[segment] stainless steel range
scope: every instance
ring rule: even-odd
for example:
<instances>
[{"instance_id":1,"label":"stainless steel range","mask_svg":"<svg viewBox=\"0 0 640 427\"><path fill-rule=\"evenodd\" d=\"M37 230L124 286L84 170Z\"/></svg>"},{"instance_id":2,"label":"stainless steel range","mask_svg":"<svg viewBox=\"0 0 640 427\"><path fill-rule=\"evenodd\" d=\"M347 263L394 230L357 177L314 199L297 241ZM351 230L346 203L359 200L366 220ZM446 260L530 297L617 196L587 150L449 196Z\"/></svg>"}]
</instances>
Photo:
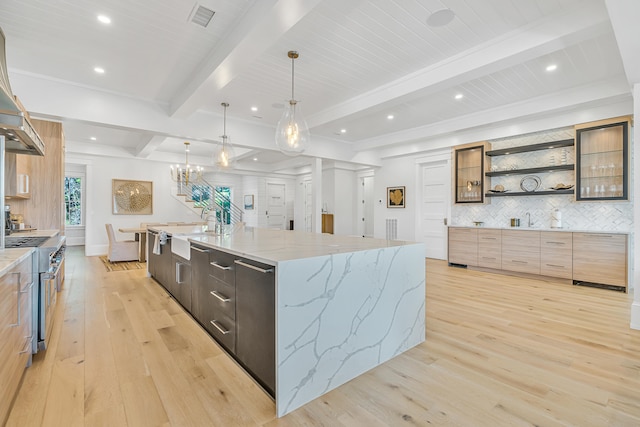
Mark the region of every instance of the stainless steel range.
<instances>
[{"instance_id":1,"label":"stainless steel range","mask_svg":"<svg viewBox=\"0 0 640 427\"><path fill-rule=\"evenodd\" d=\"M47 237L35 236L23 236L18 234L6 236L4 240L5 248L30 247L36 247L34 267L38 269L33 273L39 275L37 298L34 298L34 322L37 326L34 330L34 338L32 346L33 353L46 349L52 328L52 312L57 299L57 293L61 288L64 278L64 255L66 247L66 236Z\"/></svg>"}]
</instances>

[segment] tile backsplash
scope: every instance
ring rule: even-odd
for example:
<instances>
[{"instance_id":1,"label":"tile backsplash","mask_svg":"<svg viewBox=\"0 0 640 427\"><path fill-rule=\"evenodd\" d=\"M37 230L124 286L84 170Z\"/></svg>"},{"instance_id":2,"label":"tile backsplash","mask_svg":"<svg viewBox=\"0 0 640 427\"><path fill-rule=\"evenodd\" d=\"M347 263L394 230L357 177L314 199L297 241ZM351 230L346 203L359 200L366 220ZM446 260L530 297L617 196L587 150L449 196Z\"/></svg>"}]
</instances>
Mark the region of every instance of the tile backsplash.
<instances>
[{"instance_id":1,"label":"tile backsplash","mask_svg":"<svg viewBox=\"0 0 640 427\"><path fill-rule=\"evenodd\" d=\"M483 221L485 227L510 227L510 218L519 218L521 227L528 225L528 213L533 227L550 228L552 212L557 208L561 213L562 227L566 229L631 232L633 227L633 205L631 201L610 201L576 202L573 195L557 195L544 196L493 197L487 205L476 204L452 205L452 225L472 226L474 221ZM567 147L501 156L490 157L492 170L518 169L575 163L575 147ZM568 127L489 141L492 150L574 138L574 127ZM557 171L550 173L535 173L541 180L540 190L550 188L560 184L575 184L575 171ZM491 177L491 187L501 183L507 191L521 191L520 182L525 175ZM633 143L630 142L630 154L633 158ZM631 186L633 179L633 170L629 177Z\"/></svg>"}]
</instances>

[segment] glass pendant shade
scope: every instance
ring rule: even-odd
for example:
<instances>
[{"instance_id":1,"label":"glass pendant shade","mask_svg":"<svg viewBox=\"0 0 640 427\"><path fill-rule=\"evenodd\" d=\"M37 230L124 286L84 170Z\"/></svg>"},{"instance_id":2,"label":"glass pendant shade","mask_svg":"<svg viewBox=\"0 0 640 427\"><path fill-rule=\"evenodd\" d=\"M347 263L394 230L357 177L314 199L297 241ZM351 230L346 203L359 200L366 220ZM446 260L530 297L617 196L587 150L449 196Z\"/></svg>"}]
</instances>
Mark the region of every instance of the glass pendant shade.
<instances>
[{"instance_id":1,"label":"glass pendant shade","mask_svg":"<svg viewBox=\"0 0 640 427\"><path fill-rule=\"evenodd\" d=\"M288 155L298 155L305 151L308 147L310 140L310 133L306 122L301 113L299 104L295 100L291 100L278 123L276 130L276 142L280 151Z\"/></svg>"},{"instance_id":2,"label":"glass pendant shade","mask_svg":"<svg viewBox=\"0 0 640 427\"><path fill-rule=\"evenodd\" d=\"M216 149L214 155L214 165L217 170L225 170L232 169L235 165L235 152L232 144L230 143L229 138L226 134L226 110L229 104L224 102L221 104L224 108L223 125L223 135L221 136L221 140Z\"/></svg>"},{"instance_id":3,"label":"glass pendant shade","mask_svg":"<svg viewBox=\"0 0 640 427\"><path fill-rule=\"evenodd\" d=\"M306 150L310 143L310 134L308 126L303 116L299 105L294 96L294 61L299 56L297 51L289 51L288 56L292 61L292 92L290 101L277 125L275 137L276 143L280 151L287 155L294 156L300 154Z\"/></svg>"},{"instance_id":4,"label":"glass pendant shade","mask_svg":"<svg viewBox=\"0 0 640 427\"><path fill-rule=\"evenodd\" d=\"M219 170L232 169L235 165L235 153L234 149L232 145L229 141L229 137L225 135L222 136L222 141L219 143L215 153L214 163L215 167Z\"/></svg>"}]
</instances>

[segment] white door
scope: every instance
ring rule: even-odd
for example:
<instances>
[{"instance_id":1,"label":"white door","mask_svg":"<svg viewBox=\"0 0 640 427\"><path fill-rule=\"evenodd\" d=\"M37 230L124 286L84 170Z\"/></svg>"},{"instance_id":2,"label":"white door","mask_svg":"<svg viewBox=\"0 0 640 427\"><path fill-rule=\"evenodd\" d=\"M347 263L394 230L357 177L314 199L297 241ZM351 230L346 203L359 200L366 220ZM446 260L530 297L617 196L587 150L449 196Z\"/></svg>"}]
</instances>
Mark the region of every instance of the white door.
<instances>
[{"instance_id":1,"label":"white door","mask_svg":"<svg viewBox=\"0 0 640 427\"><path fill-rule=\"evenodd\" d=\"M370 176L371 177L362 177L360 180L360 201L358 210L359 220L358 233L364 237L373 237L374 197L373 187L374 183L374 177Z\"/></svg>"},{"instance_id":2,"label":"white door","mask_svg":"<svg viewBox=\"0 0 640 427\"><path fill-rule=\"evenodd\" d=\"M450 201L450 171L449 162L444 160L425 164L422 167L422 198L420 218L420 234L417 239L425 243L426 249L426 257L445 260L447 257L447 228L445 224L445 220L448 216L448 208Z\"/></svg>"},{"instance_id":3,"label":"white door","mask_svg":"<svg viewBox=\"0 0 640 427\"><path fill-rule=\"evenodd\" d=\"M267 183L267 197L268 201L267 214L267 228L285 229L285 184L273 184Z\"/></svg>"},{"instance_id":4,"label":"white door","mask_svg":"<svg viewBox=\"0 0 640 427\"><path fill-rule=\"evenodd\" d=\"M313 210L313 192L312 185L311 181L304 181L304 192L305 196L304 200L305 204L304 206L305 218L304 230L308 232L312 232L313 218L312 214Z\"/></svg>"}]
</instances>

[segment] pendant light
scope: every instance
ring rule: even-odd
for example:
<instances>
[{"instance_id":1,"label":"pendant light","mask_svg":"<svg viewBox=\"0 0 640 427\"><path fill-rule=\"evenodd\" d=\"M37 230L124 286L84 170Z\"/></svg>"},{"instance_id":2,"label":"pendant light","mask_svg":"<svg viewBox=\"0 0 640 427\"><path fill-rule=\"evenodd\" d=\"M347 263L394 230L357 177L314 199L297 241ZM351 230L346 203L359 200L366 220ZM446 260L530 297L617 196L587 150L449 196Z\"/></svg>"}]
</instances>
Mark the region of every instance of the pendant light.
<instances>
[{"instance_id":1,"label":"pendant light","mask_svg":"<svg viewBox=\"0 0 640 427\"><path fill-rule=\"evenodd\" d=\"M200 179L202 174L203 168L199 166L193 167L189 164L189 152L190 142L184 142L185 150L185 164L183 165L176 164L174 168L173 164L170 168L171 178L176 182L186 185L196 182Z\"/></svg>"},{"instance_id":2,"label":"pendant light","mask_svg":"<svg viewBox=\"0 0 640 427\"><path fill-rule=\"evenodd\" d=\"M287 155L294 156L300 154L306 150L310 142L310 134L306 122L301 113L299 105L294 96L294 61L300 55L295 51L289 51L288 56L292 61L292 93L290 101L277 125L275 138L277 146L281 152Z\"/></svg>"},{"instance_id":3,"label":"pendant light","mask_svg":"<svg viewBox=\"0 0 640 427\"><path fill-rule=\"evenodd\" d=\"M229 139L226 133L226 111L229 104L225 102L221 103L224 109L223 122L223 134L221 137L222 140L217 149L215 154L214 161L215 167L219 170L225 170L232 169L235 165L235 153L232 145L229 141Z\"/></svg>"}]
</instances>

